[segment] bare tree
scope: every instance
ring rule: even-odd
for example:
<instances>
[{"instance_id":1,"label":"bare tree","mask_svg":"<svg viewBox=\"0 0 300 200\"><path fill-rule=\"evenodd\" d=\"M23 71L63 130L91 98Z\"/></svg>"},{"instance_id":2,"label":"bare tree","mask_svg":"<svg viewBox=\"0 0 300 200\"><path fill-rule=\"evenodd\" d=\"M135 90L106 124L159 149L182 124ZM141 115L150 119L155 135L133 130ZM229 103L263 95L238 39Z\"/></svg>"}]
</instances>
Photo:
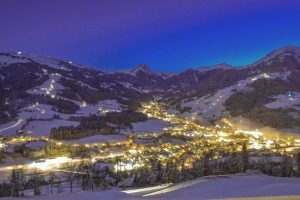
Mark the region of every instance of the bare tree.
<instances>
[{"instance_id":1,"label":"bare tree","mask_svg":"<svg viewBox=\"0 0 300 200\"><path fill-rule=\"evenodd\" d=\"M21 192L21 196L23 197L24 196L24 192L26 181L25 173L23 169L20 169L18 175L20 188Z\"/></svg>"},{"instance_id":2,"label":"bare tree","mask_svg":"<svg viewBox=\"0 0 300 200\"><path fill-rule=\"evenodd\" d=\"M73 187L74 181L75 181L77 177L76 170L75 171L76 167L75 163L71 163L67 165L66 176L67 180L70 184L70 192L73 192Z\"/></svg>"},{"instance_id":3,"label":"bare tree","mask_svg":"<svg viewBox=\"0 0 300 200\"><path fill-rule=\"evenodd\" d=\"M30 179L31 185L33 189L34 195L39 195L41 194L40 185L42 182L42 178L38 173L37 171L34 171L33 175L32 173Z\"/></svg>"},{"instance_id":4,"label":"bare tree","mask_svg":"<svg viewBox=\"0 0 300 200\"><path fill-rule=\"evenodd\" d=\"M9 181L11 189L10 196L13 197L19 197L19 193L20 189L19 180L18 170L17 169L13 169L9 178Z\"/></svg>"},{"instance_id":5,"label":"bare tree","mask_svg":"<svg viewBox=\"0 0 300 200\"><path fill-rule=\"evenodd\" d=\"M242 146L242 156L243 168L243 172L244 172L248 169L249 163L249 153L248 151L246 142L244 142Z\"/></svg>"},{"instance_id":6,"label":"bare tree","mask_svg":"<svg viewBox=\"0 0 300 200\"><path fill-rule=\"evenodd\" d=\"M55 174L52 172L50 172L49 177L50 175L49 180L51 188L51 193L53 193L53 188L55 180Z\"/></svg>"}]
</instances>

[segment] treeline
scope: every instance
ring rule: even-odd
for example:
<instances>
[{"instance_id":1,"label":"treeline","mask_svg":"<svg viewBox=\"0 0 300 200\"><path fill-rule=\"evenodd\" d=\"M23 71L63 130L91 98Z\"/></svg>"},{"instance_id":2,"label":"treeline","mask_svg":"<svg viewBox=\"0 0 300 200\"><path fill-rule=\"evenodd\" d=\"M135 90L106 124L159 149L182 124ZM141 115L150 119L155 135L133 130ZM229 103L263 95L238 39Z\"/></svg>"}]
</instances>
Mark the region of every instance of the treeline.
<instances>
[{"instance_id":1,"label":"treeline","mask_svg":"<svg viewBox=\"0 0 300 200\"><path fill-rule=\"evenodd\" d=\"M62 193L67 186L71 193L76 186L76 188L80 187L83 191L98 190L105 190L109 189L117 184L116 174L107 167L103 167L99 168L97 164L91 163L84 163L84 162L77 165L73 164L68 164L64 167L65 171L64 173L54 174L52 171L48 174L43 173L43 174L36 171L32 173L28 173L22 169L13 169L9 177L7 183L5 180L0 186L0 197L25 197L24 190L32 190L34 195L41 195L43 191L40 187L46 185L50 186L50 193Z\"/></svg>"},{"instance_id":2,"label":"treeline","mask_svg":"<svg viewBox=\"0 0 300 200\"><path fill-rule=\"evenodd\" d=\"M47 97L48 98L44 98L39 102L41 103L48 104L53 106L53 110L57 111L58 112L68 114L72 114L77 113L75 112L81 108L78 105L71 101L60 98L56 98L54 99Z\"/></svg>"},{"instance_id":3,"label":"treeline","mask_svg":"<svg viewBox=\"0 0 300 200\"><path fill-rule=\"evenodd\" d=\"M48 143L45 147L45 152L46 156L51 158L54 157L66 156L69 157L75 157L79 155L86 155L88 151L88 147L87 149L84 145L80 145L75 147L71 144L63 143L60 144L56 143Z\"/></svg>"},{"instance_id":4,"label":"treeline","mask_svg":"<svg viewBox=\"0 0 300 200\"><path fill-rule=\"evenodd\" d=\"M282 159L276 161L272 160L272 156L260 157L257 161L253 160L249 160L249 155L246 146L243 146L242 152L232 153L220 159L213 159L214 155L214 152L208 152L199 160L194 162L191 167L185 167L184 160L170 160L166 165L162 165L162 163L156 159L152 159L150 162L150 167L146 168L141 168L134 171L133 177L135 186L142 186L157 185L167 183L175 183L188 180L191 180L198 177L213 175L226 175L246 172L246 170L257 170L261 172L272 176L289 177L300 177L300 153L294 156L296 160L295 165L293 162L294 158L287 156L281 156Z\"/></svg>"},{"instance_id":5,"label":"treeline","mask_svg":"<svg viewBox=\"0 0 300 200\"><path fill-rule=\"evenodd\" d=\"M237 116L235 115L240 115L244 113L247 113L251 111L256 107L260 107L271 101L272 101L271 96L273 96L285 93L292 90L292 86L287 83L287 82L280 79L259 79L248 85L250 86L252 90L248 92L238 92L229 97L225 102L225 105L227 109L231 111L232 115Z\"/></svg>"},{"instance_id":6,"label":"treeline","mask_svg":"<svg viewBox=\"0 0 300 200\"><path fill-rule=\"evenodd\" d=\"M50 138L53 139L62 140L66 140L79 139L84 137L93 136L99 134L113 134L115 133L115 129L112 127L98 129L94 129L90 128L89 129L81 128L70 126L62 126L58 128L52 128L50 132Z\"/></svg>"},{"instance_id":7,"label":"treeline","mask_svg":"<svg viewBox=\"0 0 300 200\"><path fill-rule=\"evenodd\" d=\"M140 112L127 111L124 111L120 112L111 112L107 113L104 117L107 122L126 127L132 128L131 123L142 122L148 120L147 115L144 114Z\"/></svg>"},{"instance_id":8,"label":"treeline","mask_svg":"<svg viewBox=\"0 0 300 200\"><path fill-rule=\"evenodd\" d=\"M60 82L64 87L69 88L69 90L63 91L62 90L61 95L67 98L70 98L74 100L76 100L79 98L76 96L79 96L88 103L90 104L94 104L101 100L103 100L109 97L109 94L104 92L104 91L99 92L98 90L94 90L86 86L81 85L74 81L62 77Z\"/></svg>"},{"instance_id":9,"label":"treeline","mask_svg":"<svg viewBox=\"0 0 300 200\"><path fill-rule=\"evenodd\" d=\"M35 72L41 71L41 65L37 63L31 62L27 63L14 63L9 65L9 67L4 67L0 69L0 74L5 78L2 80L0 80L0 124L5 123L15 118L18 112L18 110L22 104L26 103L27 98L31 96L26 91L30 89L38 86L42 84L50 77L46 76L39 77L41 76ZM16 76L16 74L22 74L22 76Z\"/></svg>"},{"instance_id":10,"label":"treeline","mask_svg":"<svg viewBox=\"0 0 300 200\"><path fill-rule=\"evenodd\" d=\"M289 82L278 79L259 79L248 85L252 90L248 92L237 92L230 96L225 102L226 109L229 110L232 116L237 116L242 115L245 117L267 126L271 126L277 128L291 128L299 125L300 121L293 118L290 114L290 110L282 108L276 109L270 109L265 107L264 105L274 100L270 97L286 93L289 91L297 91L297 87Z\"/></svg>"},{"instance_id":11,"label":"treeline","mask_svg":"<svg viewBox=\"0 0 300 200\"><path fill-rule=\"evenodd\" d=\"M47 184L47 183L41 175L35 171L35 172L28 174L27 175L23 169L13 169L8 179L8 182L3 181L3 182L0 186L0 197L9 197L7 196L14 197L23 197L25 196L24 191L32 188L34 196L35 195L40 195L41 191L40 187Z\"/></svg>"},{"instance_id":12,"label":"treeline","mask_svg":"<svg viewBox=\"0 0 300 200\"><path fill-rule=\"evenodd\" d=\"M141 122L142 121L146 121L148 117L144 114L139 112L129 111L125 110L127 111L115 112L109 112L104 115L105 116L92 115L85 117L72 117L70 118L71 120L80 121L80 123L79 127L84 128L102 128L109 125L106 124L110 124L114 126L112 127L123 128L131 128L131 123Z\"/></svg>"},{"instance_id":13,"label":"treeline","mask_svg":"<svg viewBox=\"0 0 300 200\"><path fill-rule=\"evenodd\" d=\"M80 125L76 127L70 126L64 126L57 128L51 129L50 134L50 138L55 139L62 140L60 139L67 140L78 139L99 134L114 134L118 133L123 129L132 128L131 122L133 123L147 120L147 116L143 113L127 111L120 112L109 112L104 116L92 115L85 117L71 117L70 120L79 121Z\"/></svg>"},{"instance_id":14,"label":"treeline","mask_svg":"<svg viewBox=\"0 0 300 200\"><path fill-rule=\"evenodd\" d=\"M300 152L293 157L285 156L279 156L283 159L273 159L271 155L262 157L257 157L258 159L252 159L256 157L249 157L247 145L243 144L241 152L234 152L229 154L225 157L219 159L215 159L216 153L212 151L206 152L202 158L193 162L191 166L185 164L185 159L181 158L174 160L173 158L164 164L154 155L144 167L130 171L112 171L112 169L100 163L83 162L78 164L72 163L68 164L64 167L65 171L63 174L55 175L51 171L46 180L36 172L32 174L26 174L22 169L13 170L8 182L3 182L0 186L0 196L12 196L16 197L24 195L24 190L32 189L35 195L41 194L40 185L49 185L51 189L51 193L55 192L59 193L63 191L62 183L67 183L68 189L72 192L75 187L80 187L83 191L106 190L117 185L125 189L132 186L138 187L143 186L152 186L167 183L175 183L194 179L198 177L213 175L225 175L245 172L248 170L258 170L268 175L286 177L300 177ZM121 160L120 158L114 158L114 163L118 166Z\"/></svg>"}]
</instances>

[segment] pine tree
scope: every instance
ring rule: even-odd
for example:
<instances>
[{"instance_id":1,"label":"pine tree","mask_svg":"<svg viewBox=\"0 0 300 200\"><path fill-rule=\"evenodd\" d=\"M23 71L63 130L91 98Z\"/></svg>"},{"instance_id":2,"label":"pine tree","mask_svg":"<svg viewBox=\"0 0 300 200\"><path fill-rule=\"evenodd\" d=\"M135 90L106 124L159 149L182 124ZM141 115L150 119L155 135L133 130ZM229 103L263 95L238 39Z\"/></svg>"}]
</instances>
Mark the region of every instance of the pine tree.
<instances>
[{"instance_id":1,"label":"pine tree","mask_svg":"<svg viewBox=\"0 0 300 200\"><path fill-rule=\"evenodd\" d=\"M76 179L77 175L76 177L75 169L75 165L76 164L72 163L68 165L67 168L66 176L67 180L70 184L70 192L73 192L73 184Z\"/></svg>"},{"instance_id":2,"label":"pine tree","mask_svg":"<svg viewBox=\"0 0 300 200\"><path fill-rule=\"evenodd\" d=\"M157 183L161 183L163 180L164 174L164 170L163 170L161 162L158 162L157 165L156 172L157 170L156 181Z\"/></svg>"},{"instance_id":3,"label":"pine tree","mask_svg":"<svg viewBox=\"0 0 300 200\"><path fill-rule=\"evenodd\" d=\"M4 160L4 153L1 149L0 151L0 162L1 164Z\"/></svg>"},{"instance_id":4,"label":"pine tree","mask_svg":"<svg viewBox=\"0 0 300 200\"><path fill-rule=\"evenodd\" d=\"M42 179L40 175L35 171L31 176L31 181L34 194L35 195L39 195L41 194L40 185L42 181Z\"/></svg>"},{"instance_id":5,"label":"pine tree","mask_svg":"<svg viewBox=\"0 0 300 200\"><path fill-rule=\"evenodd\" d=\"M203 175L205 176L209 175L210 168L209 164L209 160L211 156L211 155L209 152L205 154L203 165Z\"/></svg>"},{"instance_id":6,"label":"pine tree","mask_svg":"<svg viewBox=\"0 0 300 200\"><path fill-rule=\"evenodd\" d=\"M249 153L248 151L246 142L244 142L242 146L242 156L243 168L243 172L246 172L247 168L248 170L249 164Z\"/></svg>"},{"instance_id":7,"label":"pine tree","mask_svg":"<svg viewBox=\"0 0 300 200\"><path fill-rule=\"evenodd\" d=\"M62 184L60 180L57 182L57 193L62 193L63 191Z\"/></svg>"},{"instance_id":8,"label":"pine tree","mask_svg":"<svg viewBox=\"0 0 300 200\"><path fill-rule=\"evenodd\" d=\"M89 164L85 164L84 162L81 166L81 173L82 173L81 177L82 189L85 191L93 190L94 182L93 183L92 170L92 166Z\"/></svg>"},{"instance_id":9,"label":"pine tree","mask_svg":"<svg viewBox=\"0 0 300 200\"><path fill-rule=\"evenodd\" d=\"M53 193L53 188L55 180L55 176L53 172L49 172L51 173L48 175L50 175L49 180L51 189L51 193Z\"/></svg>"},{"instance_id":10,"label":"pine tree","mask_svg":"<svg viewBox=\"0 0 300 200\"><path fill-rule=\"evenodd\" d=\"M297 165L297 176L300 177L300 151L297 155L297 163L296 161Z\"/></svg>"},{"instance_id":11,"label":"pine tree","mask_svg":"<svg viewBox=\"0 0 300 200\"><path fill-rule=\"evenodd\" d=\"M20 188L21 192L21 193L22 198L24 196L24 192L26 180L25 174L23 169L20 169L18 175Z\"/></svg>"},{"instance_id":12,"label":"pine tree","mask_svg":"<svg viewBox=\"0 0 300 200\"><path fill-rule=\"evenodd\" d=\"M18 171L15 169L13 169L9 178L9 181L11 188L10 196L13 197L19 197L20 186L19 183L18 178L19 180L18 175Z\"/></svg>"},{"instance_id":13,"label":"pine tree","mask_svg":"<svg viewBox=\"0 0 300 200\"><path fill-rule=\"evenodd\" d=\"M282 176L287 177L293 176L292 175L293 171L292 162L291 158L287 157L285 157L284 156L283 161L281 165L281 172Z\"/></svg>"}]
</instances>

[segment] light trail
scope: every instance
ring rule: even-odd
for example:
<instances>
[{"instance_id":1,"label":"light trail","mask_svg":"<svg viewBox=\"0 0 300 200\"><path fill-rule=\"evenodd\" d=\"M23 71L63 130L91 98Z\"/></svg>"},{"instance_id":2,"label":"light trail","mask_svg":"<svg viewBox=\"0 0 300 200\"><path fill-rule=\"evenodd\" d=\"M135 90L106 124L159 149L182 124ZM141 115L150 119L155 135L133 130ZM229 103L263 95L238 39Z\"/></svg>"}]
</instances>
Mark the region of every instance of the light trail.
<instances>
[{"instance_id":1,"label":"light trail","mask_svg":"<svg viewBox=\"0 0 300 200\"><path fill-rule=\"evenodd\" d=\"M145 197L147 196L151 196L158 195L174 191L180 189L194 185L202 182L206 182L207 180L202 178L200 179L199 179L188 181L174 185L175 186L168 187L164 189L150 193L143 195L141 195Z\"/></svg>"},{"instance_id":2,"label":"light trail","mask_svg":"<svg viewBox=\"0 0 300 200\"><path fill-rule=\"evenodd\" d=\"M152 191L164 189L174 184L171 183L167 183L169 184L165 184L151 187L142 188L130 190L121 191L128 194L134 194L147 192Z\"/></svg>"},{"instance_id":3,"label":"light trail","mask_svg":"<svg viewBox=\"0 0 300 200\"><path fill-rule=\"evenodd\" d=\"M52 170L54 171L67 173L71 173L83 175L94 175L90 173L90 174L82 172L73 171L69 170L57 169L56 170Z\"/></svg>"},{"instance_id":4,"label":"light trail","mask_svg":"<svg viewBox=\"0 0 300 200\"><path fill-rule=\"evenodd\" d=\"M0 167L0 171L6 171L16 169L26 169L27 167L27 165L25 164L21 164L17 165L12 165Z\"/></svg>"}]
</instances>

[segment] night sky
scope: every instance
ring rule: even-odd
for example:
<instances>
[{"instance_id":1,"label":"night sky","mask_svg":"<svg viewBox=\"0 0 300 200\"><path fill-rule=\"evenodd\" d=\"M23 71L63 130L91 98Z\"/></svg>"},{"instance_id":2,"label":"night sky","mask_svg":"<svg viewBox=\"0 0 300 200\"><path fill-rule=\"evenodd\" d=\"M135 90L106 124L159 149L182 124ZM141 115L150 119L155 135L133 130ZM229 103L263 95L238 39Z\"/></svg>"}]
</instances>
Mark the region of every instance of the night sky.
<instances>
[{"instance_id":1,"label":"night sky","mask_svg":"<svg viewBox=\"0 0 300 200\"><path fill-rule=\"evenodd\" d=\"M296 0L170 0L50 0L0 0L0 51L22 51L47 56L51 56L75 61L79 63L95 67L101 70L121 70L131 68L138 64L145 63L151 66L154 71L182 71L187 68L211 65L224 62L236 66L248 64L262 57L271 50L287 45L300 45L300 1Z\"/></svg>"}]
</instances>

